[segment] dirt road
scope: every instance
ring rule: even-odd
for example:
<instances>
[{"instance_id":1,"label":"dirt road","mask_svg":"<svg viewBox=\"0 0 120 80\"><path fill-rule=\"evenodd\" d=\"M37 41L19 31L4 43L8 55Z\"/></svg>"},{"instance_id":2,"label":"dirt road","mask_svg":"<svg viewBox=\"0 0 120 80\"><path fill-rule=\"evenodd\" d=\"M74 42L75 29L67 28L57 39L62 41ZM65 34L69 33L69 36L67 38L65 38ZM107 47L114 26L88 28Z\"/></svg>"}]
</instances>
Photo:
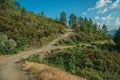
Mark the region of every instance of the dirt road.
<instances>
[{"instance_id":1,"label":"dirt road","mask_svg":"<svg viewBox=\"0 0 120 80\"><path fill-rule=\"evenodd\" d=\"M27 58L29 56L33 54L36 54L40 52L47 51L59 48L66 48L71 46L66 46L62 47L64 46L59 46L57 47L52 44L54 44L58 41L69 36L73 33L70 29L66 29L66 30L65 34L63 34L48 44L43 47L42 48L29 51L24 52L14 55L8 57L4 59L1 59L0 62L0 80L31 80L24 71L22 71L20 66L17 62L23 58Z\"/></svg>"}]
</instances>

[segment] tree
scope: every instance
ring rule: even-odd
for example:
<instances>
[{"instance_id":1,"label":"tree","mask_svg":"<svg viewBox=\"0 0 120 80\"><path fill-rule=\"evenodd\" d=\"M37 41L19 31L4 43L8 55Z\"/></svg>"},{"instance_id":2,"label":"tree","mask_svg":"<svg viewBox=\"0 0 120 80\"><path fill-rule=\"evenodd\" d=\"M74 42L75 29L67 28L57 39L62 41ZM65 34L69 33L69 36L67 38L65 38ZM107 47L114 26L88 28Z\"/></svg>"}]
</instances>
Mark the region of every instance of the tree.
<instances>
[{"instance_id":1,"label":"tree","mask_svg":"<svg viewBox=\"0 0 120 80\"><path fill-rule=\"evenodd\" d=\"M107 31L107 25L103 24L102 28L102 32L105 34Z\"/></svg>"},{"instance_id":2,"label":"tree","mask_svg":"<svg viewBox=\"0 0 120 80\"><path fill-rule=\"evenodd\" d=\"M60 17L60 23L63 23L61 24L66 25L66 13L65 12L61 12Z\"/></svg>"},{"instance_id":3,"label":"tree","mask_svg":"<svg viewBox=\"0 0 120 80\"><path fill-rule=\"evenodd\" d=\"M70 17L68 18L70 19L69 22L69 26L75 27L76 25L77 27L77 19L76 15L73 14L75 13L71 13Z\"/></svg>"},{"instance_id":4,"label":"tree","mask_svg":"<svg viewBox=\"0 0 120 80\"><path fill-rule=\"evenodd\" d=\"M41 16L44 16L44 11L42 11L41 14Z\"/></svg>"},{"instance_id":5,"label":"tree","mask_svg":"<svg viewBox=\"0 0 120 80\"><path fill-rule=\"evenodd\" d=\"M14 0L0 0L0 9L4 9L4 10L8 8L14 8L14 2L13 4Z\"/></svg>"},{"instance_id":6,"label":"tree","mask_svg":"<svg viewBox=\"0 0 120 80\"><path fill-rule=\"evenodd\" d=\"M80 28L81 27L83 26L83 19L80 15L80 17L78 17L77 24Z\"/></svg>"},{"instance_id":7,"label":"tree","mask_svg":"<svg viewBox=\"0 0 120 80\"><path fill-rule=\"evenodd\" d=\"M20 7L20 3L15 1L14 3L14 7L17 9L20 9L21 5Z\"/></svg>"},{"instance_id":8,"label":"tree","mask_svg":"<svg viewBox=\"0 0 120 80\"><path fill-rule=\"evenodd\" d=\"M25 13L27 12L26 9L27 8L21 8L21 16L26 16Z\"/></svg>"},{"instance_id":9,"label":"tree","mask_svg":"<svg viewBox=\"0 0 120 80\"><path fill-rule=\"evenodd\" d=\"M120 49L120 26L118 30L117 30L113 39L115 42L118 49L119 51Z\"/></svg>"},{"instance_id":10,"label":"tree","mask_svg":"<svg viewBox=\"0 0 120 80\"><path fill-rule=\"evenodd\" d=\"M6 7L4 6L8 6L5 4L10 0L0 0L0 9L5 9Z\"/></svg>"}]
</instances>

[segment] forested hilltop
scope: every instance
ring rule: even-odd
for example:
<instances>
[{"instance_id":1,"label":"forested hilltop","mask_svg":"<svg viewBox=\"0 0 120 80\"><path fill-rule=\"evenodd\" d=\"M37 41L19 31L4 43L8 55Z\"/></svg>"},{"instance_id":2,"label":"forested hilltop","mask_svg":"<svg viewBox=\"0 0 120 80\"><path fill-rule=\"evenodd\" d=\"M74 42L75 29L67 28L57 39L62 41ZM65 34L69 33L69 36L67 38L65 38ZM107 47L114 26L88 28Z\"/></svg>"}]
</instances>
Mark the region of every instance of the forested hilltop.
<instances>
[{"instance_id":1,"label":"forested hilltop","mask_svg":"<svg viewBox=\"0 0 120 80\"><path fill-rule=\"evenodd\" d=\"M36 14L32 12L28 12L26 9L21 7L19 2L17 2L14 0L0 0L0 53L4 54L13 53L14 53L19 50L23 49L27 47L39 47L49 42L57 36L58 34L63 32L65 27L65 26L54 20L49 18L44 17L44 15L41 11L41 14Z\"/></svg>"},{"instance_id":2,"label":"forested hilltop","mask_svg":"<svg viewBox=\"0 0 120 80\"><path fill-rule=\"evenodd\" d=\"M73 30L75 34L73 35L72 35L66 39L64 39L60 41L57 43L55 44L58 45L73 45L77 44L81 42L90 43L95 41L99 41L102 40L100 41L107 40L112 40L112 36L108 34L107 35L108 30L108 26L104 24L102 25L98 25L97 22L92 21L92 19L90 18L86 18L88 17L82 18L81 16L77 16L73 13L72 12L69 18L69 26L72 27ZM65 19L66 20L64 16L65 16L65 12L62 12L61 15L60 21L62 24L66 24L66 23Z\"/></svg>"}]
</instances>

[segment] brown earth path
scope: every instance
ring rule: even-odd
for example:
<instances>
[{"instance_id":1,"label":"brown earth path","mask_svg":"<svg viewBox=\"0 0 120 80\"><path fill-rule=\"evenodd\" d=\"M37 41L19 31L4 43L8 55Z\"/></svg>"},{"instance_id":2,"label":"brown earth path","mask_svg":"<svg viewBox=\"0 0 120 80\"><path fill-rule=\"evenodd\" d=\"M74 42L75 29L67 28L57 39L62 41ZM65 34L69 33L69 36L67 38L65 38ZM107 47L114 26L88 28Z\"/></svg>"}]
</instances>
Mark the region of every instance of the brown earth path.
<instances>
[{"instance_id":1,"label":"brown earth path","mask_svg":"<svg viewBox=\"0 0 120 80\"><path fill-rule=\"evenodd\" d=\"M55 39L51 42L43 47L41 47L41 48L29 51L25 51L21 53L14 55L8 57L3 59L0 59L0 80L32 80L30 79L29 78L25 72L21 70L20 64L16 63L19 61L23 58L27 58L29 56L33 54L36 54L40 52L47 51L60 48L67 48L72 46L54 46L55 43L60 40L69 36L73 34L73 31L69 28L67 28L65 33L60 36L59 37Z\"/></svg>"}]
</instances>

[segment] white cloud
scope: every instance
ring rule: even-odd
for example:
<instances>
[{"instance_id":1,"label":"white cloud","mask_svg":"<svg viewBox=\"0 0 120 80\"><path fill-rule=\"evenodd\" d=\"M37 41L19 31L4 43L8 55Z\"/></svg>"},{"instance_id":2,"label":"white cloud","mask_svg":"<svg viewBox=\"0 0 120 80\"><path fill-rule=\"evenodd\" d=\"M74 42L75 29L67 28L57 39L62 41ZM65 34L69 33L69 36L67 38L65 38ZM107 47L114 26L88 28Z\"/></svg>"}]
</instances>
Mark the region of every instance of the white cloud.
<instances>
[{"instance_id":1,"label":"white cloud","mask_svg":"<svg viewBox=\"0 0 120 80\"><path fill-rule=\"evenodd\" d=\"M84 12L81 14L85 15L88 13Z\"/></svg>"},{"instance_id":2,"label":"white cloud","mask_svg":"<svg viewBox=\"0 0 120 80\"><path fill-rule=\"evenodd\" d=\"M116 0L110 7L110 9L114 9L119 7L120 4L120 0Z\"/></svg>"},{"instance_id":3,"label":"white cloud","mask_svg":"<svg viewBox=\"0 0 120 80\"><path fill-rule=\"evenodd\" d=\"M88 12L89 11L97 10L97 14L103 14L111 10L118 8L120 8L120 0L115 0L113 3L113 0L99 0L95 3L97 4L92 8L88 8Z\"/></svg>"},{"instance_id":4,"label":"white cloud","mask_svg":"<svg viewBox=\"0 0 120 80\"><path fill-rule=\"evenodd\" d=\"M99 9L97 13L99 14L103 14L107 12L108 10L108 8L103 8L105 9Z\"/></svg>"},{"instance_id":5,"label":"white cloud","mask_svg":"<svg viewBox=\"0 0 120 80\"><path fill-rule=\"evenodd\" d=\"M90 11L94 10L94 8L88 8L88 11Z\"/></svg>"},{"instance_id":6,"label":"white cloud","mask_svg":"<svg viewBox=\"0 0 120 80\"><path fill-rule=\"evenodd\" d=\"M115 14L119 13L119 11L115 11L110 13L113 15L117 15Z\"/></svg>"},{"instance_id":7,"label":"white cloud","mask_svg":"<svg viewBox=\"0 0 120 80\"><path fill-rule=\"evenodd\" d=\"M118 26L120 26L120 18L117 18L115 21L115 25Z\"/></svg>"},{"instance_id":8,"label":"white cloud","mask_svg":"<svg viewBox=\"0 0 120 80\"><path fill-rule=\"evenodd\" d=\"M106 0L106 3L112 3L112 0Z\"/></svg>"},{"instance_id":9,"label":"white cloud","mask_svg":"<svg viewBox=\"0 0 120 80\"><path fill-rule=\"evenodd\" d=\"M96 2L96 7L94 8L100 8L104 6L105 6L105 1L103 0L98 0L100 1Z\"/></svg>"},{"instance_id":10,"label":"white cloud","mask_svg":"<svg viewBox=\"0 0 120 80\"><path fill-rule=\"evenodd\" d=\"M103 7L107 5L108 4L112 3L112 0L100 0L96 2L96 4L95 8L98 9Z\"/></svg>"},{"instance_id":11,"label":"white cloud","mask_svg":"<svg viewBox=\"0 0 120 80\"><path fill-rule=\"evenodd\" d=\"M111 14L107 16L100 18L104 21L109 21L113 19L112 15Z\"/></svg>"},{"instance_id":12,"label":"white cloud","mask_svg":"<svg viewBox=\"0 0 120 80\"><path fill-rule=\"evenodd\" d=\"M120 0L96 0L96 4L94 4L94 6L90 8L87 9L88 12L87 13L90 11L93 12L91 11L96 12L91 14L95 15L94 20L95 20L101 23L102 24L106 24L110 27L111 25L111 29L119 28L117 27L120 26L120 19L119 15L120 9ZM116 18L117 17L119 18Z\"/></svg>"},{"instance_id":13,"label":"white cloud","mask_svg":"<svg viewBox=\"0 0 120 80\"><path fill-rule=\"evenodd\" d=\"M95 7L91 8L88 8L88 11L98 10L97 13L98 14L103 14L107 12L108 10L109 12L109 5L111 5L113 3L112 0L98 0L96 3Z\"/></svg>"},{"instance_id":14,"label":"white cloud","mask_svg":"<svg viewBox=\"0 0 120 80\"><path fill-rule=\"evenodd\" d=\"M96 20L100 19L97 15L95 18Z\"/></svg>"},{"instance_id":15,"label":"white cloud","mask_svg":"<svg viewBox=\"0 0 120 80\"><path fill-rule=\"evenodd\" d=\"M103 11L102 9L102 13L104 13L108 11L108 9L106 7Z\"/></svg>"}]
</instances>

